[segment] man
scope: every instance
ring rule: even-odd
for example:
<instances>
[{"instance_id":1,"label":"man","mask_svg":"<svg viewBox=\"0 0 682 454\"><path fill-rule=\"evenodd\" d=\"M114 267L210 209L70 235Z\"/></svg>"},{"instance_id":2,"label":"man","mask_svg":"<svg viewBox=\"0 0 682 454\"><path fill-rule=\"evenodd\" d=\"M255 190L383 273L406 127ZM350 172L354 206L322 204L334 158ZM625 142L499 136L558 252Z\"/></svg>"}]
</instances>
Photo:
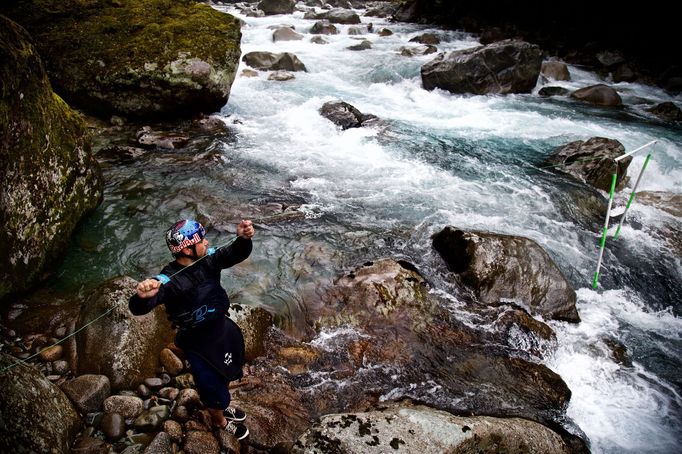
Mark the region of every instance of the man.
<instances>
[{"instance_id":1,"label":"man","mask_svg":"<svg viewBox=\"0 0 682 454\"><path fill-rule=\"evenodd\" d=\"M135 315L144 315L162 303L173 326L178 330L174 343L182 350L190 364L195 383L202 401L208 410L214 425L231 433L240 440L248 436L248 429L241 423L247 417L242 410L230 406L229 382L241 378L244 361L244 341L239 327L228 317L229 301L226 291L220 284L220 271L240 263L250 255L252 248L252 238L255 232L251 221L243 220L237 226L237 237L232 244L218 249L209 248L204 227L195 220L185 219L174 224L166 233L166 242L175 259L163 268L162 273L153 278L144 280L137 285L135 294L130 298L129 309Z\"/></svg>"}]
</instances>

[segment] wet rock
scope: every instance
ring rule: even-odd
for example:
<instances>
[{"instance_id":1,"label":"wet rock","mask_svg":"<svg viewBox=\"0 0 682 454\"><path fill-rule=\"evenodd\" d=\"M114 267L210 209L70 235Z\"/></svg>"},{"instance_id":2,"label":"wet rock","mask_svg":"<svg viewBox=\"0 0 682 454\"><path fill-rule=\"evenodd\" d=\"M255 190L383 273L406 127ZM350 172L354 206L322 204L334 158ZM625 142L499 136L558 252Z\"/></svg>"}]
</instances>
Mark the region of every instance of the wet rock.
<instances>
[{"instance_id":1,"label":"wet rock","mask_svg":"<svg viewBox=\"0 0 682 454\"><path fill-rule=\"evenodd\" d=\"M399 49L402 56L412 57L412 56L433 54L437 52L437 47L430 45L422 45L424 46L412 47L402 47Z\"/></svg>"},{"instance_id":2,"label":"wet rock","mask_svg":"<svg viewBox=\"0 0 682 454\"><path fill-rule=\"evenodd\" d=\"M145 411L136 418L133 425L137 430L144 432L152 432L160 430L163 423L166 420L170 417L170 408L165 405L160 405L149 408L151 409Z\"/></svg>"},{"instance_id":3,"label":"wet rock","mask_svg":"<svg viewBox=\"0 0 682 454\"><path fill-rule=\"evenodd\" d=\"M164 384L161 378L156 377L152 377L150 378L146 378L144 381L144 385L153 390L157 390L161 388Z\"/></svg>"},{"instance_id":4,"label":"wet rock","mask_svg":"<svg viewBox=\"0 0 682 454\"><path fill-rule=\"evenodd\" d=\"M4 225L0 232L0 243L4 246L0 257L0 298L29 289L54 269L55 257L61 257L69 246L71 234L82 217L99 205L103 192L103 181L99 167L91 152L91 141L82 118L53 92L34 41L24 29L4 16L0 16L0 39L3 56L0 62L0 77L3 87L0 97L0 167L0 200L0 216Z\"/></svg>"},{"instance_id":5,"label":"wet rock","mask_svg":"<svg viewBox=\"0 0 682 454\"><path fill-rule=\"evenodd\" d=\"M676 105L672 102L662 102L647 110L656 116L666 121L673 122L682 122L682 110Z\"/></svg>"},{"instance_id":6,"label":"wet rock","mask_svg":"<svg viewBox=\"0 0 682 454\"><path fill-rule=\"evenodd\" d=\"M628 354L626 346L621 342L614 338L609 337L604 339L604 343L609 350L612 356L616 363L621 364L627 367L632 367L632 360Z\"/></svg>"},{"instance_id":7,"label":"wet rock","mask_svg":"<svg viewBox=\"0 0 682 454\"><path fill-rule=\"evenodd\" d=\"M325 11L318 13L311 11L305 13L304 19L308 19L327 20L332 23L343 24L360 24L361 22L360 17L354 11L345 9L334 9L329 11Z\"/></svg>"},{"instance_id":8,"label":"wet rock","mask_svg":"<svg viewBox=\"0 0 682 454\"><path fill-rule=\"evenodd\" d=\"M641 191L636 193L636 196L635 200L639 203L652 206L668 213L675 217L682 218L682 195L661 191Z\"/></svg>"},{"instance_id":9,"label":"wet rock","mask_svg":"<svg viewBox=\"0 0 682 454\"><path fill-rule=\"evenodd\" d=\"M172 387L165 387L158 391L159 397L171 400L171 401L175 400L179 393L179 389Z\"/></svg>"},{"instance_id":10,"label":"wet rock","mask_svg":"<svg viewBox=\"0 0 682 454\"><path fill-rule=\"evenodd\" d=\"M177 387L182 389L191 388L195 386L194 382L193 377L190 373L186 373L175 377L175 382Z\"/></svg>"},{"instance_id":11,"label":"wet rock","mask_svg":"<svg viewBox=\"0 0 682 454\"><path fill-rule=\"evenodd\" d=\"M268 80L277 81L286 81L294 79L295 77L292 73L285 71L275 71L268 76Z\"/></svg>"},{"instance_id":12,"label":"wet rock","mask_svg":"<svg viewBox=\"0 0 682 454\"><path fill-rule=\"evenodd\" d=\"M560 96L568 96L571 92L567 89L562 87L548 86L550 87L544 87L539 90L538 94L543 97Z\"/></svg>"},{"instance_id":13,"label":"wet rock","mask_svg":"<svg viewBox=\"0 0 682 454\"><path fill-rule=\"evenodd\" d=\"M372 48L372 44L371 41L364 39L361 43L350 46L346 48L353 51L358 51L367 50Z\"/></svg>"},{"instance_id":14,"label":"wet rock","mask_svg":"<svg viewBox=\"0 0 682 454\"><path fill-rule=\"evenodd\" d=\"M183 434L182 427L177 421L171 420L166 420L163 424L163 431L167 433L170 437L172 441L177 443L181 441Z\"/></svg>"},{"instance_id":15,"label":"wet rock","mask_svg":"<svg viewBox=\"0 0 682 454\"><path fill-rule=\"evenodd\" d=\"M58 387L46 380L38 370L25 364L18 364L9 369L4 369L16 362L16 358L0 352L0 367L4 370L0 377L0 427L0 452L14 453L19 447L25 452L69 452L69 442L73 440L82 423L76 411L70 401Z\"/></svg>"},{"instance_id":16,"label":"wet rock","mask_svg":"<svg viewBox=\"0 0 682 454\"><path fill-rule=\"evenodd\" d=\"M180 422L184 422L188 421L191 417L191 413L187 407L181 405L177 405L174 409L172 413L172 418Z\"/></svg>"},{"instance_id":17,"label":"wet rock","mask_svg":"<svg viewBox=\"0 0 682 454\"><path fill-rule=\"evenodd\" d=\"M122 415L115 413L105 413L102 418L101 427L102 432L104 433L108 440L115 441L123 437L126 429L125 420Z\"/></svg>"},{"instance_id":18,"label":"wet rock","mask_svg":"<svg viewBox=\"0 0 682 454\"><path fill-rule=\"evenodd\" d=\"M295 0L261 0L258 4L258 8L266 15L290 14L294 12Z\"/></svg>"},{"instance_id":19,"label":"wet rock","mask_svg":"<svg viewBox=\"0 0 682 454\"><path fill-rule=\"evenodd\" d=\"M604 84L598 84L579 89L571 93L572 98L592 104L602 106L622 106L622 99L615 89Z\"/></svg>"},{"instance_id":20,"label":"wet rock","mask_svg":"<svg viewBox=\"0 0 682 454\"><path fill-rule=\"evenodd\" d=\"M139 397L115 395L104 400L103 406L105 413L118 413L126 419L130 419L135 418L141 414L144 408L143 402Z\"/></svg>"},{"instance_id":21,"label":"wet rock","mask_svg":"<svg viewBox=\"0 0 682 454\"><path fill-rule=\"evenodd\" d=\"M220 450L220 447L218 442L212 434L208 432L198 431L192 431L187 433L183 446L184 451L188 454L219 454Z\"/></svg>"},{"instance_id":22,"label":"wet rock","mask_svg":"<svg viewBox=\"0 0 682 454\"><path fill-rule=\"evenodd\" d=\"M329 44L323 37L319 36L312 36L310 40L311 43L320 44Z\"/></svg>"},{"instance_id":23,"label":"wet rock","mask_svg":"<svg viewBox=\"0 0 682 454\"><path fill-rule=\"evenodd\" d=\"M415 42L427 45L437 45L441 43L441 41L438 35L431 33L424 33L424 34L411 38L408 42Z\"/></svg>"},{"instance_id":24,"label":"wet rock","mask_svg":"<svg viewBox=\"0 0 682 454\"><path fill-rule=\"evenodd\" d=\"M104 401L110 394L110 383L108 377L101 375L86 374L77 377L61 385L62 390L74 404L80 413L90 413L100 410Z\"/></svg>"},{"instance_id":25,"label":"wet rock","mask_svg":"<svg viewBox=\"0 0 682 454\"><path fill-rule=\"evenodd\" d=\"M453 452L461 453L488 452L527 452L551 454L572 452L559 435L541 424L517 418L505 419L489 417L458 417L448 413L423 406L395 405L385 409L366 412L328 415L323 417L297 441L292 452L298 454L314 451L364 454L369 449L379 452L402 452L412 454L420 454L426 452Z\"/></svg>"},{"instance_id":26,"label":"wet rock","mask_svg":"<svg viewBox=\"0 0 682 454\"><path fill-rule=\"evenodd\" d=\"M42 361L47 362L52 362L61 359L63 352L63 347L60 345L56 345L40 350L39 356Z\"/></svg>"},{"instance_id":27,"label":"wet rock","mask_svg":"<svg viewBox=\"0 0 682 454\"><path fill-rule=\"evenodd\" d=\"M190 408L195 408L201 406L201 401L198 393L194 388L190 388L180 390L180 391L176 399L176 404L179 406L184 406Z\"/></svg>"},{"instance_id":28,"label":"wet rock","mask_svg":"<svg viewBox=\"0 0 682 454\"><path fill-rule=\"evenodd\" d=\"M259 74L258 71L253 70L246 68L242 70L241 76L244 77L258 77Z\"/></svg>"},{"instance_id":29,"label":"wet rock","mask_svg":"<svg viewBox=\"0 0 682 454\"><path fill-rule=\"evenodd\" d=\"M163 432L159 432L145 450L143 454L171 454L173 453L171 445L171 438L168 433Z\"/></svg>"},{"instance_id":30,"label":"wet rock","mask_svg":"<svg viewBox=\"0 0 682 454\"><path fill-rule=\"evenodd\" d=\"M549 61L544 61L541 66L541 75L546 79L557 81L567 81L571 80L569 71L566 63L559 61L551 60Z\"/></svg>"},{"instance_id":31,"label":"wet rock","mask_svg":"<svg viewBox=\"0 0 682 454\"><path fill-rule=\"evenodd\" d=\"M245 356L248 363L254 360L265 352L265 337L273 323L273 318L272 314L263 308L233 304L230 308L230 318L235 321L240 328L244 337L245 345Z\"/></svg>"},{"instance_id":32,"label":"wet rock","mask_svg":"<svg viewBox=\"0 0 682 454\"><path fill-rule=\"evenodd\" d=\"M361 127L365 122L376 119L376 116L369 114L364 114L352 105L342 101L330 101L323 104L319 111L322 116L328 119L338 126L343 130L356 127Z\"/></svg>"},{"instance_id":33,"label":"wet rock","mask_svg":"<svg viewBox=\"0 0 682 454\"><path fill-rule=\"evenodd\" d=\"M339 34L337 27L325 20L326 21L319 21L314 24L311 28L310 33L314 34L329 35Z\"/></svg>"},{"instance_id":34,"label":"wet rock","mask_svg":"<svg viewBox=\"0 0 682 454\"><path fill-rule=\"evenodd\" d=\"M378 31L378 35L382 37L390 36L394 34L393 33L390 29L384 28L382 28L382 29Z\"/></svg>"},{"instance_id":35,"label":"wet rock","mask_svg":"<svg viewBox=\"0 0 682 454\"><path fill-rule=\"evenodd\" d=\"M303 35L295 31L289 27L280 27L274 31L272 36L273 42L284 41L294 41L303 39Z\"/></svg>"},{"instance_id":36,"label":"wet rock","mask_svg":"<svg viewBox=\"0 0 682 454\"><path fill-rule=\"evenodd\" d=\"M612 182L612 176L616 173L616 189L619 190L624 184L628 166L633 161L631 156L615 162L615 159L625 153L625 148L619 141L600 137L593 137L586 141L574 141L556 149L547 161L553 165L555 170L567 174L600 190L609 192Z\"/></svg>"},{"instance_id":37,"label":"wet rock","mask_svg":"<svg viewBox=\"0 0 682 454\"><path fill-rule=\"evenodd\" d=\"M250 52L241 57L245 64L256 69L260 70L275 71L273 70L296 71L307 71L305 65L300 61L296 55L288 52L281 53L263 52Z\"/></svg>"},{"instance_id":38,"label":"wet rock","mask_svg":"<svg viewBox=\"0 0 682 454\"><path fill-rule=\"evenodd\" d=\"M173 339L174 335L168 324L163 308L159 307L145 316L133 316L128 309L128 299L137 282L127 277L111 279L93 291L84 305L77 326L84 326L87 322L108 311L107 322L93 323L77 334L76 339L78 355L78 374L97 373L109 376L112 390L133 389L141 383L144 378L155 375L156 362L148 359L157 357L159 351ZM103 343L102 339L110 340Z\"/></svg>"},{"instance_id":39,"label":"wet rock","mask_svg":"<svg viewBox=\"0 0 682 454\"><path fill-rule=\"evenodd\" d=\"M423 87L428 90L439 88L455 93L491 94L530 93L536 84L542 61L542 52L538 46L520 41L506 40L484 46L447 53L440 54L433 60L422 66L421 73Z\"/></svg>"},{"instance_id":40,"label":"wet rock","mask_svg":"<svg viewBox=\"0 0 682 454\"><path fill-rule=\"evenodd\" d=\"M168 149L176 149L185 147L189 141L189 137L185 135L171 135L152 130L152 128L148 126L144 126L136 133L138 144L145 147L154 147Z\"/></svg>"},{"instance_id":41,"label":"wet rock","mask_svg":"<svg viewBox=\"0 0 682 454\"><path fill-rule=\"evenodd\" d=\"M55 361L52 363L53 371L57 374L62 375L66 374L69 370L69 365L67 361L61 360L57 360L59 361Z\"/></svg>"},{"instance_id":42,"label":"wet rock","mask_svg":"<svg viewBox=\"0 0 682 454\"><path fill-rule=\"evenodd\" d=\"M140 384L137 389L137 395L141 398L145 399L151 396L151 391L148 387L143 384Z\"/></svg>"},{"instance_id":43,"label":"wet rock","mask_svg":"<svg viewBox=\"0 0 682 454\"><path fill-rule=\"evenodd\" d=\"M100 439L92 437L83 437L76 441L76 442L70 451L63 451L68 452L75 454L107 454L109 451L109 446L107 443Z\"/></svg>"},{"instance_id":44,"label":"wet rock","mask_svg":"<svg viewBox=\"0 0 682 454\"><path fill-rule=\"evenodd\" d=\"M446 262L449 269L460 275L464 283L471 287L481 301L487 304L511 302L525 308L530 313L548 318L573 322L580 321L575 305L576 294L560 270L545 251L535 241L525 238L477 231L465 232L449 226L433 236L433 245Z\"/></svg>"},{"instance_id":45,"label":"wet rock","mask_svg":"<svg viewBox=\"0 0 682 454\"><path fill-rule=\"evenodd\" d=\"M53 85L70 102L108 118L113 114L145 118L158 117L191 116L197 113L218 111L227 101L239 62L241 33L239 21L232 16L203 4L157 0L138 2L120 2L94 1L87 4L50 0L43 2L34 1L13 5L6 14L13 17L31 33L46 61Z\"/></svg>"}]
</instances>

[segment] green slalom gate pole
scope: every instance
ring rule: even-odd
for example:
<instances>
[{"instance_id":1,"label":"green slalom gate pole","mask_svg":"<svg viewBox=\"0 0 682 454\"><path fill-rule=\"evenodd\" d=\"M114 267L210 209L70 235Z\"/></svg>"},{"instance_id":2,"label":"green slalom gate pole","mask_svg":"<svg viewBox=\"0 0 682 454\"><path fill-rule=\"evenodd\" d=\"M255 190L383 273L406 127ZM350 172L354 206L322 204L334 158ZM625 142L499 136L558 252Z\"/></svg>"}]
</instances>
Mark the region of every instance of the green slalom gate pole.
<instances>
[{"instance_id":1,"label":"green slalom gate pole","mask_svg":"<svg viewBox=\"0 0 682 454\"><path fill-rule=\"evenodd\" d=\"M636 197L636 191L646 167L652 156L650 152L646 158L642 168L637 179L627 203L625 210L622 216L616 231L614 235L614 240L618 238L620 231L625 219L627 213L632 203Z\"/></svg>"},{"instance_id":2,"label":"green slalom gate pole","mask_svg":"<svg viewBox=\"0 0 682 454\"><path fill-rule=\"evenodd\" d=\"M599 272L601 265L606 238L607 234L608 226L609 219L614 197L617 175L615 172L612 177L612 182L611 184L610 193L605 222L602 233L600 244L600 249L597 266L594 276L592 286L595 290L597 287L599 276Z\"/></svg>"}]
</instances>

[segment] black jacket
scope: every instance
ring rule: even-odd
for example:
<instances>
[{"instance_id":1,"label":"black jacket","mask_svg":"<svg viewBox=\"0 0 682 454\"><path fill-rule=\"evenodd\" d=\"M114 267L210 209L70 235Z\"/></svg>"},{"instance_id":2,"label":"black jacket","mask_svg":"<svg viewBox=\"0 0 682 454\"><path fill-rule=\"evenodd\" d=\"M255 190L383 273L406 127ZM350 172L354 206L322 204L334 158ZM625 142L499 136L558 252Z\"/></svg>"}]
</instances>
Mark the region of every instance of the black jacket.
<instances>
[{"instance_id":1,"label":"black jacket","mask_svg":"<svg viewBox=\"0 0 682 454\"><path fill-rule=\"evenodd\" d=\"M227 317L230 302L227 293L220 283L220 276L222 269L228 268L246 259L252 251L252 240L238 237L231 245L218 249L207 257L187 268L162 285L154 297L146 299L138 297L136 293L130 298L129 309L135 315L142 315L151 311L154 307L163 304L169 319L178 331L175 342L181 349L194 352L206 360L229 379L234 380L241 374L244 353L243 338L237 325ZM164 267L160 275L155 277L162 282L185 267L174 261Z\"/></svg>"}]
</instances>

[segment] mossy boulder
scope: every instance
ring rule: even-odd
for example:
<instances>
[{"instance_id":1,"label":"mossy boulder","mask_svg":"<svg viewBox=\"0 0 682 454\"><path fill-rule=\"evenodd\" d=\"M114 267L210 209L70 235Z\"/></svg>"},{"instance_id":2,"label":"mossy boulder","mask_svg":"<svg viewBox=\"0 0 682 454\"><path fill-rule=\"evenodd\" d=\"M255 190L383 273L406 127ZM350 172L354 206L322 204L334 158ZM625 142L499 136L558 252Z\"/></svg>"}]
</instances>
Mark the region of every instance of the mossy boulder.
<instances>
[{"instance_id":1,"label":"mossy boulder","mask_svg":"<svg viewBox=\"0 0 682 454\"><path fill-rule=\"evenodd\" d=\"M0 453L60 453L69 452L69 446L81 426L81 421L75 409L64 393L55 385L50 382L34 367L24 364L13 366L17 358L0 352L0 369L4 369L0 376L0 446Z\"/></svg>"},{"instance_id":2,"label":"mossy boulder","mask_svg":"<svg viewBox=\"0 0 682 454\"><path fill-rule=\"evenodd\" d=\"M34 36L40 54L45 59L47 70L55 90L69 102L91 112L102 115L118 114L133 117L167 117L190 116L200 112L216 112L227 102L239 61L241 32L238 20L207 5L187 0L34 0L11 3L3 8L7 15L24 26Z\"/></svg>"},{"instance_id":3,"label":"mossy boulder","mask_svg":"<svg viewBox=\"0 0 682 454\"><path fill-rule=\"evenodd\" d=\"M91 142L81 117L53 92L38 54L26 30L4 16L0 16L0 157L0 215L3 227L0 231L0 297L26 290L49 270L67 247L70 235L81 218L101 202L103 190L101 172L91 153Z\"/></svg>"}]
</instances>

